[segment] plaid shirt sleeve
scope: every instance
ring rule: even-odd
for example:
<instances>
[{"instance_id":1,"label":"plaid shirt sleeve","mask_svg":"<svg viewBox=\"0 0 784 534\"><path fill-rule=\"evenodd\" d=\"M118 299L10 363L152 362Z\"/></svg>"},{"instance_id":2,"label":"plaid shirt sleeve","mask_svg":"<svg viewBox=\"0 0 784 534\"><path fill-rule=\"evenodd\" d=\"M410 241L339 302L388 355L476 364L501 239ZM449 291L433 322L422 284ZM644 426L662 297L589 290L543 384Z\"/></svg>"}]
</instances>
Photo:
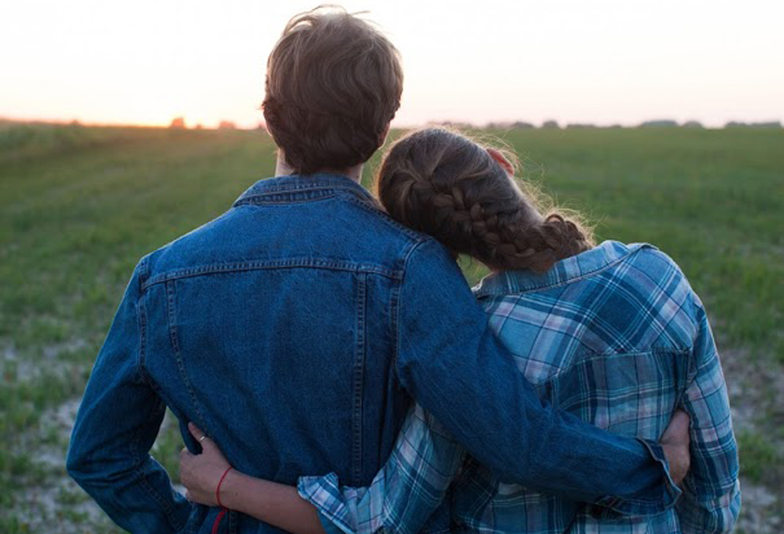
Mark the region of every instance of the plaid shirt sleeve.
<instances>
[{"instance_id":1,"label":"plaid shirt sleeve","mask_svg":"<svg viewBox=\"0 0 784 534\"><path fill-rule=\"evenodd\" d=\"M696 376L685 392L683 404L691 419L691 469L684 482L684 492L677 508L683 532L687 534L727 533L732 531L740 510L740 493L737 445L733 433L727 390L712 332L703 307L695 294L698 328L694 348L697 365Z\"/></svg>"},{"instance_id":2,"label":"plaid shirt sleeve","mask_svg":"<svg viewBox=\"0 0 784 534\"><path fill-rule=\"evenodd\" d=\"M465 452L448 432L427 411L416 405L410 409L389 459L367 488L340 487L337 476L333 473L319 477L300 477L298 485L299 495L316 507L323 525L328 534L372 534L382 529L393 534L414 534L419 532L436 509L440 506L451 483L463 462Z\"/></svg>"}]
</instances>

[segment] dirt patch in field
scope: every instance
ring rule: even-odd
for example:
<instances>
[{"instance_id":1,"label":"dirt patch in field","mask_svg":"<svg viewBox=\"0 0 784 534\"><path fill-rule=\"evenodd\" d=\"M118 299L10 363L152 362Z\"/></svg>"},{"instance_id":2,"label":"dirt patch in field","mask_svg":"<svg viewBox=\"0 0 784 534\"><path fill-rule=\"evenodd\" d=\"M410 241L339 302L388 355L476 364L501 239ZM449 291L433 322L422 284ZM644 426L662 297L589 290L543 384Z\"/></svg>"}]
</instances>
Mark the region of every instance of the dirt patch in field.
<instances>
[{"instance_id":1,"label":"dirt patch in field","mask_svg":"<svg viewBox=\"0 0 784 534\"><path fill-rule=\"evenodd\" d=\"M24 433L15 447L17 452L33 451L32 459L36 478L25 480L25 491L17 493L16 518L24 531L35 532L56 532L66 534L76 534L85 532L85 528L97 532L113 531L114 527L104 513L67 475L65 468L65 460L70 434L81 399L73 399L43 413L37 426Z\"/></svg>"},{"instance_id":2,"label":"dirt patch in field","mask_svg":"<svg viewBox=\"0 0 784 534\"><path fill-rule=\"evenodd\" d=\"M33 532L67 534L82 534L86 532L115 533L121 532L98 506L65 472L65 460L71 432L81 401L80 397L68 401L42 414L39 424L22 435L16 447L17 451L34 450L32 459L38 472L37 481L27 481L26 490L17 494L16 518L26 531ZM165 430L174 423L168 411L160 431ZM184 487L174 486L179 491L184 493Z\"/></svg>"},{"instance_id":3,"label":"dirt patch in field","mask_svg":"<svg viewBox=\"0 0 784 534\"><path fill-rule=\"evenodd\" d=\"M720 355L730 398L735 432L752 431L763 433L777 446L784 448L784 370L780 364L760 361L750 357L748 351L738 350L726 350Z\"/></svg>"},{"instance_id":4,"label":"dirt patch in field","mask_svg":"<svg viewBox=\"0 0 784 534\"><path fill-rule=\"evenodd\" d=\"M781 510L779 504L782 500L769 488L742 480L742 512L736 530L737 534L771 534L781 532L780 526L782 525Z\"/></svg>"},{"instance_id":5,"label":"dirt patch in field","mask_svg":"<svg viewBox=\"0 0 784 534\"><path fill-rule=\"evenodd\" d=\"M737 532L749 534L765 534L779 532L784 520L784 370L777 362L766 362L759 358L752 358L747 350L724 350L721 354L722 365L729 392L735 431L741 442L741 474L742 510ZM751 457L752 451L744 451L742 436L756 436L773 458L770 462L766 456L760 459ZM746 468L754 462L762 462L758 469L764 470L763 480L752 480L744 474Z\"/></svg>"},{"instance_id":6,"label":"dirt patch in field","mask_svg":"<svg viewBox=\"0 0 784 534\"><path fill-rule=\"evenodd\" d=\"M40 356L33 357L23 356L13 343L4 345L0 351L3 369L6 374L6 378L14 381L29 382L40 378L44 373L61 377L74 371L74 362L65 356L84 349L88 346L85 340L77 338L66 342L47 345L42 348Z\"/></svg>"}]
</instances>

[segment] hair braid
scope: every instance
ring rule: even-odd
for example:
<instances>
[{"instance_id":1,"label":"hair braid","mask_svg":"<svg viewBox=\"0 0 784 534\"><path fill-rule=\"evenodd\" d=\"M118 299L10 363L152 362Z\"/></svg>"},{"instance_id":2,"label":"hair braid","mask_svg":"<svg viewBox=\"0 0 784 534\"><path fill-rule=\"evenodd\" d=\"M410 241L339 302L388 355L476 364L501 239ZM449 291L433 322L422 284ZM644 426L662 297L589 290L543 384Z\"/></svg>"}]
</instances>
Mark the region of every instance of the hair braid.
<instances>
[{"instance_id":1,"label":"hair braid","mask_svg":"<svg viewBox=\"0 0 784 534\"><path fill-rule=\"evenodd\" d=\"M379 173L378 185L380 200L393 218L410 227L430 234L456 253L468 254L495 268L504 269L529 269L539 272L547 271L558 260L580 253L592 246L590 237L579 225L555 212L542 218L535 203L520 191L501 167L482 147L462 136L440 129L426 129L407 136L394 144L382 163Z\"/></svg>"},{"instance_id":2,"label":"hair braid","mask_svg":"<svg viewBox=\"0 0 784 534\"><path fill-rule=\"evenodd\" d=\"M583 252L591 247L590 241L576 224L557 213L551 213L544 220L525 227L514 224L505 225L501 234L505 237L492 253L493 258L499 267L516 269L525 268L540 272L544 272L550 269L554 263L560 260Z\"/></svg>"}]
</instances>

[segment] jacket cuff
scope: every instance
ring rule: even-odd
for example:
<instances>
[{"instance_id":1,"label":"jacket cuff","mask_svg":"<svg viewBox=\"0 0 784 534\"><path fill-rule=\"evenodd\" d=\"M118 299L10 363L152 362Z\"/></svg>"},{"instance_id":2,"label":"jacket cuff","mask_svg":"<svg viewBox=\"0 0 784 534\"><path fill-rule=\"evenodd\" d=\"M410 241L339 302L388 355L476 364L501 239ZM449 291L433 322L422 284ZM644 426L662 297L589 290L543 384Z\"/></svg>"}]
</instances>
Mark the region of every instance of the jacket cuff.
<instances>
[{"instance_id":1,"label":"jacket cuff","mask_svg":"<svg viewBox=\"0 0 784 534\"><path fill-rule=\"evenodd\" d=\"M674 482L670 474L669 466L662 447L659 443L638 437L639 442L644 446L654 460L661 465L663 482L661 494L655 496L651 499L623 499L618 497L608 496L601 499L595 503L596 507L592 511L592 516L603 519L609 519L632 515L655 515L670 509L677 503L682 491Z\"/></svg>"}]
</instances>

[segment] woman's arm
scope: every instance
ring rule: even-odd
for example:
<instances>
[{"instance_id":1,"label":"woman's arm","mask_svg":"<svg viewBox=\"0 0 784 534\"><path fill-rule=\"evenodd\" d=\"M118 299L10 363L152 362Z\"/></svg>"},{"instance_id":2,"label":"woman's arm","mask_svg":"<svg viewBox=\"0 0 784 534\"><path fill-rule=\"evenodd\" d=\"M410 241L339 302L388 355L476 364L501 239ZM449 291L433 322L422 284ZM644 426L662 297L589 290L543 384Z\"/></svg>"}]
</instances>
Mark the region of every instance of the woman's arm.
<instances>
[{"instance_id":1,"label":"woman's arm","mask_svg":"<svg viewBox=\"0 0 784 534\"><path fill-rule=\"evenodd\" d=\"M232 469L228 474L221 487L221 501L227 508L239 511L269 524L296 534L326 534L320 522L316 508L298 496L297 488L247 476Z\"/></svg>"},{"instance_id":2,"label":"woman's arm","mask_svg":"<svg viewBox=\"0 0 784 534\"><path fill-rule=\"evenodd\" d=\"M209 506L218 506L216 490L221 479L226 474L220 486L220 500L223 507L241 512L271 525L296 534L327 534L319 520L316 508L301 498L294 487L251 477L241 473L234 469L227 471L231 466L213 440L191 422L187 427L196 440L200 441L203 453L196 455L183 448L180 457L180 473L181 483L187 488L186 496L190 501Z\"/></svg>"},{"instance_id":3,"label":"woman's arm","mask_svg":"<svg viewBox=\"0 0 784 534\"><path fill-rule=\"evenodd\" d=\"M221 502L226 506L297 534L323 532L334 534L376 534L382 530L389 534L415 534L421 531L434 512L439 508L463 462L465 451L441 425L417 404L410 408L387 461L367 487L354 488L341 485L336 474L300 477L298 489L249 477L233 470L229 471L220 489ZM230 465L213 441L204 436L202 455L194 455L185 450L181 454L181 480L188 490L187 497L196 502L210 506L217 506L215 491L219 481ZM188 428L198 441L205 435L191 423Z\"/></svg>"}]
</instances>

